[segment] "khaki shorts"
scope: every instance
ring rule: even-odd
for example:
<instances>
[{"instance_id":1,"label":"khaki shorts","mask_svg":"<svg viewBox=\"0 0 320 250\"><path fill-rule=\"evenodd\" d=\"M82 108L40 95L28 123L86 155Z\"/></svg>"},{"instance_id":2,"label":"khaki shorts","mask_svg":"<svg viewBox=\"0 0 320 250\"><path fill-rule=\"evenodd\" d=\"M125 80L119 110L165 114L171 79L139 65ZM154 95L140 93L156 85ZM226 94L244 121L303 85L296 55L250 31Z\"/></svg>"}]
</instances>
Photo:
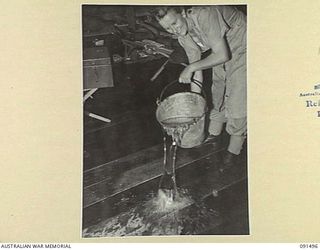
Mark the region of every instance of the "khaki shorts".
<instances>
[{"instance_id":1,"label":"khaki shorts","mask_svg":"<svg viewBox=\"0 0 320 250\"><path fill-rule=\"evenodd\" d=\"M219 112L213 109L210 113L210 123L212 123L213 127L216 123L218 127L220 123L226 123L226 130L230 135L245 136L247 135L247 117L239 118L226 118L225 115L224 111Z\"/></svg>"}]
</instances>

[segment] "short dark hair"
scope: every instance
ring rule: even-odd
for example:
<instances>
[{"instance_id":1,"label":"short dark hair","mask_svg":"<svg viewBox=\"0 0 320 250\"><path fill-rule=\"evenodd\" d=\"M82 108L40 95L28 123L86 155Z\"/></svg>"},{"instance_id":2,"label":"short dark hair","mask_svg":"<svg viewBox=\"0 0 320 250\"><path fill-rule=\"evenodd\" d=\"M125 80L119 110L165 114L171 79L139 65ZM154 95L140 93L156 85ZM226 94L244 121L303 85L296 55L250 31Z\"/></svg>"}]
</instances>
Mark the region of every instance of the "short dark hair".
<instances>
[{"instance_id":1,"label":"short dark hair","mask_svg":"<svg viewBox=\"0 0 320 250\"><path fill-rule=\"evenodd\" d=\"M158 6L154 8L151 13L153 14L158 21L162 19L169 11L173 10L177 13L181 13L184 8L183 6Z\"/></svg>"}]
</instances>

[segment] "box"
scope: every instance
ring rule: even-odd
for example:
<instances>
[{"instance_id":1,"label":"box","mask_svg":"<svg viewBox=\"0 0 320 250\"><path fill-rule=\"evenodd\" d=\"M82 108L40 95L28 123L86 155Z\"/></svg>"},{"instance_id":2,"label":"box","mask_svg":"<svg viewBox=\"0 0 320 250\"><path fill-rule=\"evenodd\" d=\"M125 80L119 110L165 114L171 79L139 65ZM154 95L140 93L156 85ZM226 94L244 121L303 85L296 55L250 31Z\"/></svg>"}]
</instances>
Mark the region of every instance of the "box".
<instances>
[{"instance_id":1,"label":"box","mask_svg":"<svg viewBox=\"0 0 320 250\"><path fill-rule=\"evenodd\" d=\"M84 90L88 89L99 88L112 87L114 86L112 70L111 61L110 55L107 47L94 47L92 48L85 48L83 51L83 72Z\"/></svg>"}]
</instances>

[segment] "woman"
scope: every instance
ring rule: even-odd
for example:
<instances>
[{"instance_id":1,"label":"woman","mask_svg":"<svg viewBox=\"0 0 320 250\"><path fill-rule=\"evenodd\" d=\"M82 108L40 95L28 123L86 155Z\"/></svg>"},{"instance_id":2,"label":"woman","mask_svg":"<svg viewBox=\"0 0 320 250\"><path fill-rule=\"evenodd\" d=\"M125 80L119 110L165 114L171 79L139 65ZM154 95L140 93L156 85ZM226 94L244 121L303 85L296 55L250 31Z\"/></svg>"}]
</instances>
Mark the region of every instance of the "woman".
<instances>
[{"instance_id":1,"label":"woman","mask_svg":"<svg viewBox=\"0 0 320 250\"><path fill-rule=\"evenodd\" d=\"M199 89L190 82L192 78L202 82L202 70L212 68L213 74L212 92L213 108L210 113L209 136L206 141L209 142L216 142L223 129L223 125L226 121L226 129L230 136L228 148L223 158L224 168L231 167L236 161L237 157L240 153L247 134L246 95L246 16L241 12L232 6L202 6L185 9L175 6L163 6L156 9L155 14L156 18L161 26L169 32L177 36L179 42L186 52L190 63L180 74L179 81L183 83L191 83L192 90L199 92ZM211 49L211 53L205 58L201 60L201 54Z\"/></svg>"}]
</instances>

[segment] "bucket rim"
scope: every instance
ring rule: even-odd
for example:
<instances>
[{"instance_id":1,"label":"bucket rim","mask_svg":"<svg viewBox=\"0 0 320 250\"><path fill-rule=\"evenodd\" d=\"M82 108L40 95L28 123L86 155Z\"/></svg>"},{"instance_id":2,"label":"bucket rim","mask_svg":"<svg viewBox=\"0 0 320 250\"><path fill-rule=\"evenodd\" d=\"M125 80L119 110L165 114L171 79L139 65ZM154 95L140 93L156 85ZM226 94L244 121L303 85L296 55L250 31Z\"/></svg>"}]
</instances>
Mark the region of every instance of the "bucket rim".
<instances>
[{"instance_id":1,"label":"bucket rim","mask_svg":"<svg viewBox=\"0 0 320 250\"><path fill-rule=\"evenodd\" d=\"M204 105L203 106L203 114L202 112L201 116L206 114L208 112L208 108L206 100L201 94L193 92L178 92L180 93L176 93L165 98L162 102L158 103L157 108L155 114L156 112L156 117L158 121L161 122L158 119L159 118L159 114L163 108L163 106L171 100L171 99L181 95L185 95L187 94L188 96L193 95L191 96L197 95L195 96L200 97L202 98L198 99L202 101ZM180 118L183 118L185 116L180 116Z\"/></svg>"},{"instance_id":2,"label":"bucket rim","mask_svg":"<svg viewBox=\"0 0 320 250\"><path fill-rule=\"evenodd\" d=\"M193 93L201 95L201 93L202 93L205 100L206 102L207 100L207 99L204 89L202 87L202 83L199 81L195 79L192 79L192 83L195 83L199 88L200 86L201 92L199 93L190 91L186 92L188 91L179 92L182 93ZM162 98L165 91L169 87L179 82L178 80L175 80L171 82L165 86L162 90L160 94L160 96L157 101L157 104L161 103L163 101Z\"/></svg>"},{"instance_id":3,"label":"bucket rim","mask_svg":"<svg viewBox=\"0 0 320 250\"><path fill-rule=\"evenodd\" d=\"M183 122L183 124L191 124L203 118L204 116L205 118L206 113L204 113L200 116L191 117L179 116L174 117L177 118L183 118L187 120L191 120L187 122ZM177 123L179 122L173 123L168 122L166 121L171 120L175 118L167 118L167 119L159 121L158 119L158 121L161 125L170 127L172 126L176 126L172 124L182 125L182 123Z\"/></svg>"},{"instance_id":4,"label":"bucket rim","mask_svg":"<svg viewBox=\"0 0 320 250\"><path fill-rule=\"evenodd\" d=\"M184 91L186 92L182 92L176 93L172 95L168 96L164 99L158 103L158 107L159 106L164 102L171 98L182 95L195 95L199 97L201 97L201 99L203 99L206 105L206 100L200 93L192 92Z\"/></svg>"}]
</instances>

